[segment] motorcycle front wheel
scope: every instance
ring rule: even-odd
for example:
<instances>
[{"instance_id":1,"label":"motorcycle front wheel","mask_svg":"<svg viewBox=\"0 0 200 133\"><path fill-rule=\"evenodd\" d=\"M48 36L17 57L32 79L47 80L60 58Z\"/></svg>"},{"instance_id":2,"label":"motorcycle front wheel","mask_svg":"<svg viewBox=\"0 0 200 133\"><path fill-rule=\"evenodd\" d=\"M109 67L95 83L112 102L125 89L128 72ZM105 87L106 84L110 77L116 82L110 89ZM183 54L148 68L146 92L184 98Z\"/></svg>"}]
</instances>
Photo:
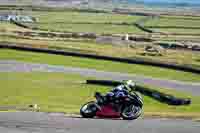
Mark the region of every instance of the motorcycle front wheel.
<instances>
[{"instance_id":1,"label":"motorcycle front wheel","mask_svg":"<svg viewBox=\"0 0 200 133\"><path fill-rule=\"evenodd\" d=\"M133 120L138 118L142 113L142 108L140 106L136 106L132 104L128 106L125 106L123 109L122 107L121 116L124 120Z\"/></svg>"},{"instance_id":2,"label":"motorcycle front wheel","mask_svg":"<svg viewBox=\"0 0 200 133\"><path fill-rule=\"evenodd\" d=\"M96 116L96 114L97 110L98 110L95 102L94 101L90 101L92 102L89 102L85 104L81 107L80 112L81 116L85 118L92 118Z\"/></svg>"}]
</instances>

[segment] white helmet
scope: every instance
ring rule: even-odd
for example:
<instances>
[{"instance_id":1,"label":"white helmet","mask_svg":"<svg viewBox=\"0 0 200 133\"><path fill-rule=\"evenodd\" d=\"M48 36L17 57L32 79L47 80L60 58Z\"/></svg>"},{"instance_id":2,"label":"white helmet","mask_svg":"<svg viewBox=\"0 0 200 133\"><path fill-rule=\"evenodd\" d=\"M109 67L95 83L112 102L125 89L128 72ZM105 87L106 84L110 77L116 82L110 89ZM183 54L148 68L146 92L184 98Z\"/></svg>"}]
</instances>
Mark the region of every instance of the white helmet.
<instances>
[{"instance_id":1,"label":"white helmet","mask_svg":"<svg viewBox=\"0 0 200 133\"><path fill-rule=\"evenodd\" d=\"M131 80L125 80L127 81L123 81L125 86L126 86L127 89L134 90L136 85L135 82L134 82Z\"/></svg>"}]
</instances>

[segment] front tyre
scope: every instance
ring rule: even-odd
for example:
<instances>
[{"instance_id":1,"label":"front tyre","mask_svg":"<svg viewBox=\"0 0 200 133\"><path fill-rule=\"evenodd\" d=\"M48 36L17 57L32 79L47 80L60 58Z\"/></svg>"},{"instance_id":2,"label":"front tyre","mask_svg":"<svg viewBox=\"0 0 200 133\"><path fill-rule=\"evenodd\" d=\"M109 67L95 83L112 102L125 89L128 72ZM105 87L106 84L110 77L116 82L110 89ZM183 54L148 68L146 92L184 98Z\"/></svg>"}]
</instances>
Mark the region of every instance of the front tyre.
<instances>
[{"instance_id":1,"label":"front tyre","mask_svg":"<svg viewBox=\"0 0 200 133\"><path fill-rule=\"evenodd\" d=\"M95 102L91 101L93 102L89 102L85 104L81 107L80 112L81 116L85 118L91 118L95 117L97 110L98 110Z\"/></svg>"},{"instance_id":2,"label":"front tyre","mask_svg":"<svg viewBox=\"0 0 200 133\"><path fill-rule=\"evenodd\" d=\"M132 104L128 106L125 106L123 109L122 107L121 116L124 120L133 120L138 118L142 113L142 108L140 106L136 106Z\"/></svg>"}]
</instances>

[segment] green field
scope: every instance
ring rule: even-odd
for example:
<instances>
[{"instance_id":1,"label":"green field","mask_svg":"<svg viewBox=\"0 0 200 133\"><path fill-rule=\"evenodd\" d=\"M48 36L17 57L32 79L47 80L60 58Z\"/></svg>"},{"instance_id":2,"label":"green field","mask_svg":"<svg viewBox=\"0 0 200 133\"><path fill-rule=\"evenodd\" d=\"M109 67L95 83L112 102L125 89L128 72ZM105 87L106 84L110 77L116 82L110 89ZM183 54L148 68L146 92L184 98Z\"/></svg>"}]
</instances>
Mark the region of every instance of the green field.
<instances>
[{"instance_id":1,"label":"green field","mask_svg":"<svg viewBox=\"0 0 200 133\"><path fill-rule=\"evenodd\" d=\"M38 19L40 23L57 23L61 22L66 23L103 23L122 23L124 22L130 24L142 18L142 16L121 15L117 14L107 13L92 13L73 11L54 12L42 11L32 11L34 12L30 12L30 14Z\"/></svg>"},{"instance_id":2,"label":"green field","mask_svg":"<svg viewBox=\"0 0 200 133\"><path fill-rule=\"evenodd\" d=\"M144 33L139 29L137 28L133 25L129 25L144 17L140 16L137 16L123 15L107 13L92 13L73 11L54 12L40 11L33 11L35 12L30 12L31 15L37 18L38 18L38 23L35 24L36 27L46 30L60 31L65 32L63 31L76 32L82 32L103 33L107 34L116 33L124 33L122 34L129 33Z\"/></svg>"},{"instance_id":3,"label":"green field","mask_svg":"<svg viewBox=\"0 0 200 133\"><path fill-rule=\"evenodd\" d=\"M68 24L64 23L60 24L53 23L55 24L50 23L48 24L43 24L39 25L39 29L40 28L43 30L49 30L63 32L85 32L101 34L119 34L136 33L143 33L142 31L134 26L121 25L107 24L74 24L70 23Z\"/></svg>"},{"instance_id":4,"label":"green field","mask_svg":"<svg viewBox=\"0 0 200 133\"><path fill-rule=\"evenodd\" d=\"M51 12L45 11L26 11L25 14L28 15L32 16L37 18L38 22L36 23L25 23L25 25L29 25L30 26L39 28L43 30L48 30L62 32L88 32L102 34L114 34L112 33L119 34L134 33L141 34L145 33L133 25L133 23L142 18L143 18L143 16L139 16L123 15L107 13L90 13L88 12L70 11L67 10L62 12L60 11L49 11ZM21 29L25 30L25 29L18 27L13 24L6 23L1 21L0 25L0 29L5 29L9 31L14 30L21 30Z\"/></svg>"},{"instance_id":5,"label":"green field","mask_svg":"<svg viewBox=\"0 0 200 133\"><path fill-rule=\"evenodd\" d=\"M200 21L200 17L194 17L176 16L161 16L160 18L156 18L146 22L145 25L145 27L147 27L163 32L168 33L172 33L189 34L200 34L200 24L199 26Z\"/></svg>"},{"instance_id":6,"label":"green field","mask_svg":"<svg viewBox=\"0 0 200 133\"><path fill-rule=\"evenodd\" d=\"M155 29L161 32L169 34L174 34L189 35L194 35L198 37L197 35L200 35L200 28L195 29L191 29L177 28L150 28L154 30Z\"/></svg>"},{"instance_id":7,"label":"green field","mask_svg":"<svg viewBox=\"0 0 200 133\"><path fill-rule=\"evenodd\" d=\"M145 22L145 26L164 26L162 27L166 26L170 26L185 27L199 27L200 18L199 20L197 19L198 20L184 19L179 19L171 17L167 17L169 18L164 18L152 19L152 20L147 22L146 24Z\"/></svg>"},{"instance_id":8,"label":"green field","mask_svg":"<svg viewBox=\"0 0 200 133\"><path fill-rule=\"evenodd\" d=\"M26 52L11 50L0 49L0 60L15 60L28 62L43 63L51 64L56 65L60 65L76 67L89 68L100 70L110 71L117 72L122 72L142 75L160 78L178 80L186 81L199 82L200 80L200 75L187 72L177 71L178 70L167 69L142 65L131 64L123 63L108 61L91 59L85 58L73 57L69 56L51 55L39 53Z\"/></svg>"},{"instance_id":9,"label":"green field","mask_svg":"<svg viewBox=\"0 0 200 133\"><path fill-rule=\"evenodd\" d=\"M11 23L5 22L1 22L0 20L0 33L10 32L15 31L27 31L27 29L22 28Z\"/></svg>"},{"instance_id":10,"label":"green field","mask_svg":"<svg viewBox=\"0 0 200 133\"><path fill-rule=\"evenodd\" d=\"M35 10L35 9L31 11L31 7L27 8L27 9L23 11L16 10L16 13L28 15L36 17L38 20L38 22L33 24L27 23L29 25L40 28L44 30L58 31L63 32L87 32L111 34L115 33L120 34L124 34L128 33L133 34L145 34L145 32L132 25L139 20L144 18L144 16L125 15L108 12L106 13L100 13L90 12L86 10L75 10L65 9L59 11L52 9L47 9L43 11ZM200 28L199 24L200 20L200 17L188 16L171 16L163 15L159 17L151 20L150 20L145 23L145 27L150 28L154 30L169 33L184 34L188 35L191 34L200 35ZM4 10L7 11L9 10Z\"/></svg>"},{"instance_id":11,"label":"green field","mask_svg":"<svg viewBox=\"0 0 200 133\"><path fill-rule=\"evenodd\" d=\"M87 77L82 77L78 75L73 75L58 73L40 73L0 73L0 82L1 86L0 101L1 106L13 106L26 107L31 104L38 104L40 108L40 111L51 112L79 113L80 106L86 102L94 99L93 95L95 91L99 91L104 93L110 90L111 88L104 86L88 85L84 83ZM200 106L199 101L199 97L192 97L188 94L183 94L166 89L161 91L181 97L188 97L192 98L192 105L188 106L181 106L179 107L175 106L171 106L161 103L150 98L151 97L144 96L144 115L150 116L154 115L163 116L180 117L178 116L187 117L199 118L200 116L199 112Z\"/></svg>"},{"instance_id":12,"label":"green field","mask_svg":"<svg viewBox=\"0 0 200 133\"><path fill-rule=\"evenodd\" d=\"M140 34L144 35L146 33L133 25L133 24L139 20L144 18L144 16L140 16L126 15L111 13L97 13L67 10L59 11L35 11L26 10L26 12L24 11L19 12L19 13L36 17L39 21L36 23L24 23L27 25L35 27L41 28L41 30L64 32L86 32L102 34ZM158 31L170 34L173 33L177 34L190 35L200 35L200 28L199 24L200 20L200 17L180 16L160 16L162 17L150 20L145 23L145 27ZM4 31L6 29L10 31L17 30L26 30L10 24L0 23L0 31L3 27ZM192 39L194 37L189 37L188 40ZM163 39L168 39L166 38L160 38ZM183 39L185 38L181 37Z\"/></svg>"}]
</instances>

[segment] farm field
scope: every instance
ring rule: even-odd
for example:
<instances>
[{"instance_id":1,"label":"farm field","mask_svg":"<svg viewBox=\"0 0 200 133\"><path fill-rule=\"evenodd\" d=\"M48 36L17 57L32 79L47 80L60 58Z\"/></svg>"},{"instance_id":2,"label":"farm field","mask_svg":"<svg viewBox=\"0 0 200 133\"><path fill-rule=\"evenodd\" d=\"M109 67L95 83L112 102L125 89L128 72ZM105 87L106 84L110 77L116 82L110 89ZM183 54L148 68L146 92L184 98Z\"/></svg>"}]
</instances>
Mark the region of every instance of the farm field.
<instances>
[{"instance_id":1,"label":"farm field","mask_svg":"<svg viewBox=\"0 0 200 133\"><path fill-rule=\"evenodd\" d=\"M0 31L1 35L3 32L5 35L6 32L10 33L14 31L30 31L28 29L22 28L11 23L7 22L1 22L0 20Z\"/></svg>"},{"instance_id":2,"label":"farm field","mask_svg":"<svg viewBox=\"0 0 200 133\"><path fill-rule=\"evenodd\" d=\"M196 35L200 34L200 24L199 26L200 21L200 17L196 17L182 16L160 16L160 17L153 19L145 23L145 27L157 30L165 33L172 34L172 33L177 34L188 34Z\"/></svg>"},{"instance_id":3,"label":"farm field","mask_svg":"<svg viewBox=\"0 0 200 133\"><path fill-rule=\"evenodd\" d=\"M34 25L39 28L44 30L48 30L64 32L89 32L101 34L110 34L114 33L118 34L133 33L143 33L142 31L133 25L133 23L142 18L143 18L143 16L139 16L123 15L107 13L96 13L78 12L74 11L58 12L47 12L43 11L43 12L36 11L34 12L30 12L31 15L37 18L38 18L39 22Z\"/></svg>"}]
</instances>

